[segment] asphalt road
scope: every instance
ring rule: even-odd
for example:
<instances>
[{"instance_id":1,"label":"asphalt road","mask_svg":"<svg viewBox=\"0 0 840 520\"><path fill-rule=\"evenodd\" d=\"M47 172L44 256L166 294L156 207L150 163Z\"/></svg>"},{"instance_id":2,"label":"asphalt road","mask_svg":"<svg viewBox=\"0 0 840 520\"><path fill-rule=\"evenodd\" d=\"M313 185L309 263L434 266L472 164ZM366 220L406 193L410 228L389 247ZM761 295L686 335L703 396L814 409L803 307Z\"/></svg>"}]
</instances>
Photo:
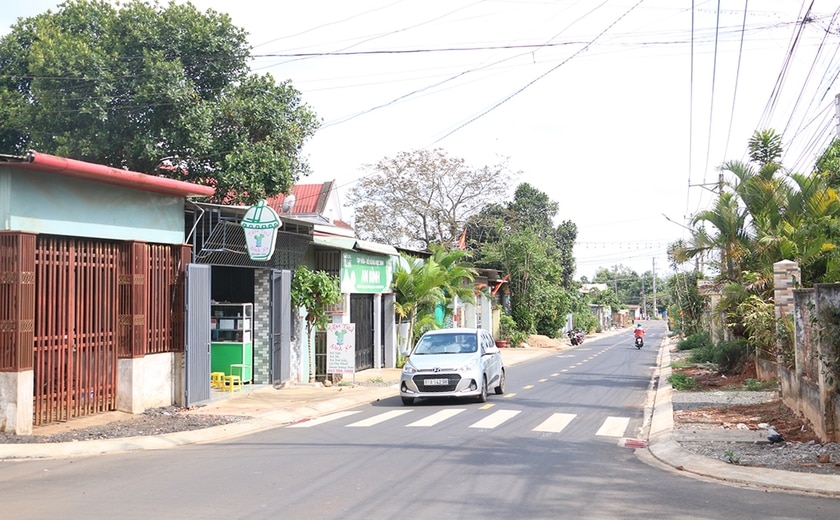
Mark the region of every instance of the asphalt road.
<instances>
[{"instance_id":1,"label":"asphalt road","mask_svg":"<svg viewBox=\"0 0 840 520\"><path fill-rule=\"evenodd\" d=\"M675 472L641 463L624 443L637 437L644 424L644 404L657 357L653 348L634 349L631 334L595 340L556 355L516 365L509 370L505 396L491 395L487 403L420 401L407 408L396 397L291 426L278 428L220 443L62 460L11 461L0 463L0 517L20 519L69 518L182 519L186 518L269 519L513 518L518 519L559 518L780 518L837 519L837 500L747 489L687 478ZM652 345L665 331L654 327L647 337Z\"/></svg>"}]
</instances>

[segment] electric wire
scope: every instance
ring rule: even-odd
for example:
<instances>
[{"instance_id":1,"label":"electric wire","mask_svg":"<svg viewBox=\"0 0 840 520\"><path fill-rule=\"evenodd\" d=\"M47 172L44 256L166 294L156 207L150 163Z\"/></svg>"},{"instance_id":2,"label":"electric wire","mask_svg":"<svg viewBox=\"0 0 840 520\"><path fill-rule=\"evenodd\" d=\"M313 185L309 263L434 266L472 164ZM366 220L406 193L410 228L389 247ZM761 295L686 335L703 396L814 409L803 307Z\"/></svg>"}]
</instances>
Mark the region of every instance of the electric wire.
<instances>
[{"instance_id":1,"label":"electric wire","mask_svg":"<svg viewBox=\"0 0 840 520\"><path fill-rule=\"evenodd\" d=\"M617 19L580 49L554 67L531 81L516 91L501 100L491 107L458 126L433 142L432 145L436 144L479 119L491 112L522 92L537 82L558 69L572 59L588 49L594 43L604 34L642 3L645 0L640 0L631 7Z\"/></svg>"}]
</instances>

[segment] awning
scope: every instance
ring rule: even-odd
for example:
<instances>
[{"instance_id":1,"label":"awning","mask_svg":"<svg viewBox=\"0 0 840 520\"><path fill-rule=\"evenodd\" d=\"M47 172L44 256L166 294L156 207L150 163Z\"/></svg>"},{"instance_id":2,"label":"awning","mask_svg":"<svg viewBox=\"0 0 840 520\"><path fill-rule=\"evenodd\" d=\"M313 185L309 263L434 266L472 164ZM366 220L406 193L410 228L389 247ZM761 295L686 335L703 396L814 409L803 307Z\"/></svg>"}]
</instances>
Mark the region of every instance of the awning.
<instances>
[{"instance_id":1,"label":"awning","mask_svg":"<svg viewBox=\"0 0 840 520\"><path fill-rule=\"evenodd\" d=\"M312 237L313 242L317 245L327 246L339 249L354 250L354 245L357 243L355 238L331 236L319 236L317 235Z\"/></svg>"},{"instance_id":2,"label":"awning","mask_svg":"<svg viewBox=\"0 0 840 520\"><path fill-rule=\"evenodd\" d=\"M399 254L393 246L360 240L356 240L355 245L356 249L380 254L397 256Z\"/></svg>"}]
</instances>

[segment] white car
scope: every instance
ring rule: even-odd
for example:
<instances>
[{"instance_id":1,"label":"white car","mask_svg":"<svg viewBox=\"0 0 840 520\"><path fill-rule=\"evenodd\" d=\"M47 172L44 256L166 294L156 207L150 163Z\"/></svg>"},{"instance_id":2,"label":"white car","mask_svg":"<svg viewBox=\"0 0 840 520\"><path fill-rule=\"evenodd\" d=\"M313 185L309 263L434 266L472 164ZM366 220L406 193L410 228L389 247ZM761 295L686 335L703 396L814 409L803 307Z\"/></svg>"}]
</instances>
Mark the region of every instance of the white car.
<instances>
[{"instance_id":1,"label":"white car","mask_svg":"<svg viewBox=\"0 0 840 520\"><path fill-rule=\"evenodd\" d=\"M405 364L401 376L400 393L403 404L410 405L418 398L461 397L475 397L480 402L485 402L490 388L497 394L504 394L505 382L505 369L501 355L491 334L483 329L467 328L453 328L428 331L419 340Z\"/></svg>"}]
</instances>

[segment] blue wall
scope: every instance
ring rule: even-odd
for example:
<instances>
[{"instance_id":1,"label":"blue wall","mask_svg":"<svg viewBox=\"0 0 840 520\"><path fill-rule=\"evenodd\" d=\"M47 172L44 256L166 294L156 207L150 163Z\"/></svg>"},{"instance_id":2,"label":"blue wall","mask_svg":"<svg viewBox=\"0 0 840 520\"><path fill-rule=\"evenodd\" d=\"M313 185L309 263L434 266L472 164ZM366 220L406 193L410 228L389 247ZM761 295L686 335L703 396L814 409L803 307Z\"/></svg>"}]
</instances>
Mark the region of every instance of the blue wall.
<instances>
[{"instance_id":1,"label":"blue wall","mask_svg":"<svg viewBox=\"0 0 840 520\"><path fill-rule=\"evenodd\" d=\"M87 237L118 240L135 240L168 244L180 244L185 242L184 219L184 198L160 194L67 177L61 175L16 168L12 165L2 165L0 169L0 230L24 231L64 236Z\"/></svg>"}]
</instances>

